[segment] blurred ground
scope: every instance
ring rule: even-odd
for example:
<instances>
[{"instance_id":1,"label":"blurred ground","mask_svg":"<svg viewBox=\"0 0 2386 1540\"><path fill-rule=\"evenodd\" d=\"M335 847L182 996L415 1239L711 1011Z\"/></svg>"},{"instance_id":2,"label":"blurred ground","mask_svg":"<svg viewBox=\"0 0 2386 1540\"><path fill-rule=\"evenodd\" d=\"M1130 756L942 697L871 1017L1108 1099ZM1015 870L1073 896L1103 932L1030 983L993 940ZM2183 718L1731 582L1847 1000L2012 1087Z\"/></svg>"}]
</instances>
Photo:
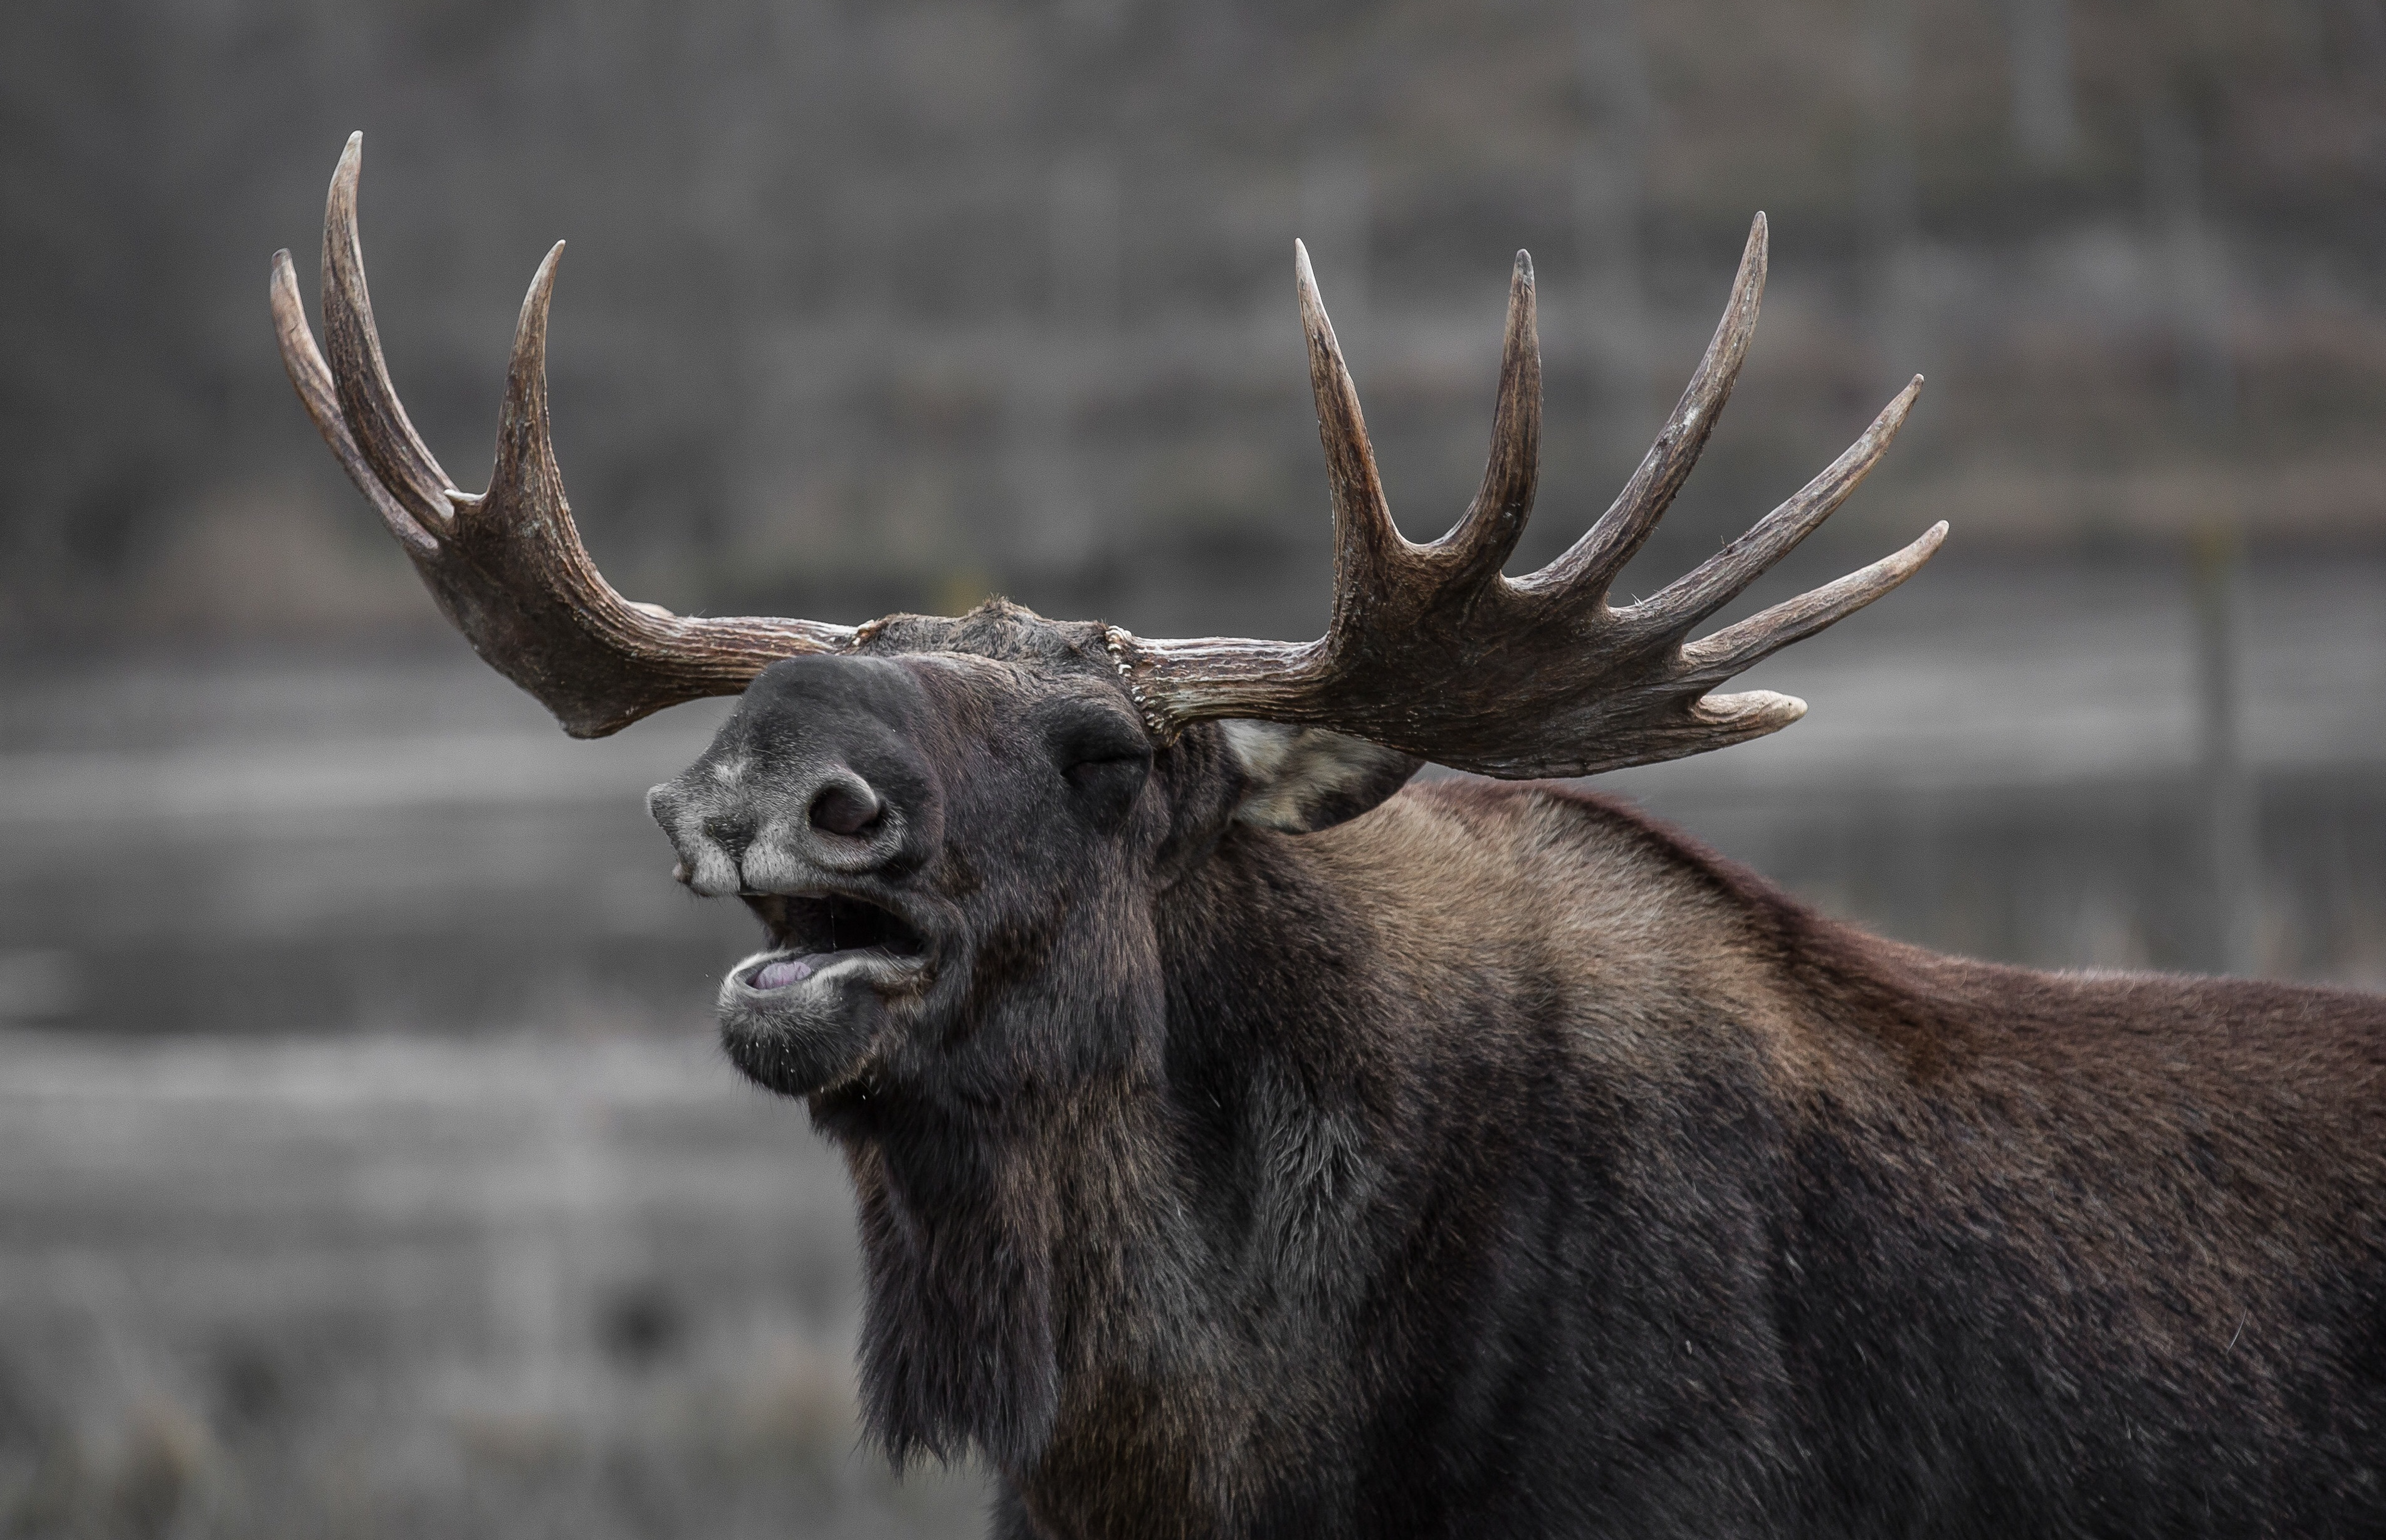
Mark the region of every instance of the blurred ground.
<instances>
[{"instance_id":1,"label":"blurred ground","mask_svg":"<svg viewBox=\"0 0 2386 1540\"><path fill-rule=\"evenodd\" d=\"M18 1536L383 1537L858 1536L976 1534L983 1526L978 1484L929 1470L899 1483L856 1449L851 1359L857 1307L855 1258L842 1171L793 1111L736 1081L698 1029L654 1039L552 1033L455 1042L365 1033L313 1042L189 1036L129 1045L14 1029L0 1037L0 1534Z\"/></svg>"}]
</instances>

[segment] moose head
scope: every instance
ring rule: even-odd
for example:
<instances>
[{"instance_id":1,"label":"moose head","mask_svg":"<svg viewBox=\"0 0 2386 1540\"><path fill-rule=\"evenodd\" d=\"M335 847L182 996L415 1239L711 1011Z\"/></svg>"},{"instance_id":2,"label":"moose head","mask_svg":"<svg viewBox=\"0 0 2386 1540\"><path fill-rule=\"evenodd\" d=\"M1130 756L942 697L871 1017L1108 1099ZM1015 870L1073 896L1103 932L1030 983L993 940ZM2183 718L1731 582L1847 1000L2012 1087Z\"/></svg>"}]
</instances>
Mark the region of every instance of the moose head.
<instances>
[{"instance_id":1,"label":"moose head","mask_svg":"<svg viewBox=\"0 0 2386 1540\"><path fill-rule=\"evenodd\" d=\"M958 620L897 615L852 628L798 620L684 617L620 597L580 545L549 442L544 350L560 243L540 265L520 314L489 490L459 492L414 432L389 382L368 296L357 222L360 134L343 155L328 199L323 244L325 361L305 319L288 252L276 254L270 294L286 368L320 431L473 647L581 736L601 736L674 702L743 691L744 699L703 757L649 797L694 892L743 898L761 920L769 946L731 971L719 995L723 1041L745 1072L850 1128L889 1086L967 1100L1072 1079L1160 1052L1154 911L1236 823L1301 836L1369 811L1428 760L1501 779L1576 776L1710 750L1777 731L1804 714L1802 701L1768 692L1713 694L1738 672L1877 598L1920 568L1944 537L1943 523L1875 565L1694 641L1692 633L1839 508L1889 446L1916 395L1917 377L1837 461L1724 550L1646 600L1612 605L1610 585L1661 518L1706 443L1750 346L1766 269L1766 222L1755 219L1720 324L1680 400L1622 493L1572 549L1529 576L1502 575L1533 505L1540 450L1540 375L1532 265L1520 252L1513 274L1488 468L1478 493L1448 534L1417 545L1394 527L1353 387L1306 256L1296 243L1296 283L1336 520L1334 601L1326 635L1303 645L1239 639L1152 640L1102 623L1050 621L998 600Z\"/></svg>"}]
</instances>

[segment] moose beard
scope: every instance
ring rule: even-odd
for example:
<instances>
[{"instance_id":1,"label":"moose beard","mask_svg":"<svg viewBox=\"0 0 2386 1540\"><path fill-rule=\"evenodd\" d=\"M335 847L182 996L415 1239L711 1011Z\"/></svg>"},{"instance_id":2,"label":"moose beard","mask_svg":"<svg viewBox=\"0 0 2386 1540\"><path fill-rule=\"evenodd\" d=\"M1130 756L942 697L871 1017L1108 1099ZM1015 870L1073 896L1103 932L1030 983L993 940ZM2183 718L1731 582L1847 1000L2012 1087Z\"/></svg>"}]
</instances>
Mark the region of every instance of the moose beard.
<instances>
[{"instance_id":1,"label":"moose beard","mask_svg":"<svg viewBox=\"0 0 2386 1540\"><path fill-rule=\"evenodd\" d=\"M977 947L980 995L963 1008L971 1027L938 1051L938 1074L870 1076L862 1105L814 1098L814 1123L843 1146L855 1183L867 1288L860 1348L864 1423L898 1468L921 1454L949 1462L974 1449L998 1471L1023 1476L1044 1456L1067 1411L1068 1383L1120 1351L1142 1364L1175 1358L1174 1345L1143 1341L1153 1292L1181 1293L1187 1238L1171 1231L1162 1068L1165 1008L1150 932L1118 922L1115 903L1110 923L1052 924L1029 939L1000 933Z\"/></svg>"},{"instance_id":2,"label":"moose beard","mask_svg":"<svg viewBox=\"0 0 2386 1540\"><path fill-rule=\"evenodd\" d=\"M952 1462L975 1446L996 1469L1017 1472L1032 1466L1050 1439L1061 1396L1052 1314L1054 1204L1027 1160L996 1148L986 1132L932 1116L904 1117L891 1138L847 1146L857 1194L867 1290L860 1348L866 1426L898 1469L920 1454Z\"/></svg>"}]
</instances>

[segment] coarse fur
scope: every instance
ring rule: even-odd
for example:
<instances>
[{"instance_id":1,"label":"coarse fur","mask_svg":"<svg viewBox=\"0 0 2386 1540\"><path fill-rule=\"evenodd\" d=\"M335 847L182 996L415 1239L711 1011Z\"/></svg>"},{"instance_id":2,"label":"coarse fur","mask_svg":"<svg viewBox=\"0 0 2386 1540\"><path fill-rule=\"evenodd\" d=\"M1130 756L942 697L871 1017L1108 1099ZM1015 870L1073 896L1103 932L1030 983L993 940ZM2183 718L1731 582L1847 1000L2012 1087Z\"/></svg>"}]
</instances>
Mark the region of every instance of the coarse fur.
<instances>
[{"instance_id":1,"label":"coarse fur","mask_svg":"<svg viewBox=\"0 0 2386 1540\"><path fill-rule=\"evenodd\" d=\"M1623 806L1562 784L1414 784L1351 808L1349 757L1262 753L1213 725L1137 747L1133 707L1092 629L996 605L961 620L889 622L869 659L798 660L766 675L688 774L656 794L684 869L724 858L715 837L800 823L814 787L839 774L902 784L870 859L806 882L884 902L926 938L916 976L724 1020L734 1058L763 1083L807 1099L850 1162L868 1282L861 1390L871 1432L896 1459L981 1457L1001 1490L996 1533L1008 1537L1299 1535L2158 1535L2386 1534L2386 1002L2356 993L2157 976L2051 975L1937 956L1871 937L1804 907ZM841 860L835 837L728 851L751 871ZM1325 766L1307 833L1283 764Z\"/></svg>"}]
</instances>

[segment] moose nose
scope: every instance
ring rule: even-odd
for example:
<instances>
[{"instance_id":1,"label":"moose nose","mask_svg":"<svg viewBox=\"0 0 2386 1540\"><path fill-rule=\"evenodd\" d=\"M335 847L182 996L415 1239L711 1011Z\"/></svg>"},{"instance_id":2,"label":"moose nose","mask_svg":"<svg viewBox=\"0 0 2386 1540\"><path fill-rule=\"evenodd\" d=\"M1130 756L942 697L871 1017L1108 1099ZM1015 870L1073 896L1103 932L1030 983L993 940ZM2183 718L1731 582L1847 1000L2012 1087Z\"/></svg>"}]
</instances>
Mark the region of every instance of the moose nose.
<instances>
[{"instance_id":1,"label":"moose nose","mask_svg":"<svg viewBox=\"0 0 2386 1540\"><path fill-rule=\"evenodd\" d=\"M793 817L767 831L742 860L749 884L772 890L789 881L803 882L802 869L860 873L876 870L900 859L910 820L901 801L882 792L839 757L819 766L795 788L787 802L790 815L801 808L799 825ZM779 867L791 857L797 865L786 872Z\"/></svg>"},{"instance_id":2,"label":"moose nose","mask_svg":"<svg viewBox=\"0 0 2386 1540\"><path fill-rule=\"evenodd\" d=\"M910 846L914 821L903 798L884 793L840 757L824 757L783 784L785 789L752 805L765 815L747 837L735 843L719 837L707 821L704 833L728 853L745 891L792 892L816 886L823 872L862 874L901 863Z\"/></svg>"}]
</instances>

